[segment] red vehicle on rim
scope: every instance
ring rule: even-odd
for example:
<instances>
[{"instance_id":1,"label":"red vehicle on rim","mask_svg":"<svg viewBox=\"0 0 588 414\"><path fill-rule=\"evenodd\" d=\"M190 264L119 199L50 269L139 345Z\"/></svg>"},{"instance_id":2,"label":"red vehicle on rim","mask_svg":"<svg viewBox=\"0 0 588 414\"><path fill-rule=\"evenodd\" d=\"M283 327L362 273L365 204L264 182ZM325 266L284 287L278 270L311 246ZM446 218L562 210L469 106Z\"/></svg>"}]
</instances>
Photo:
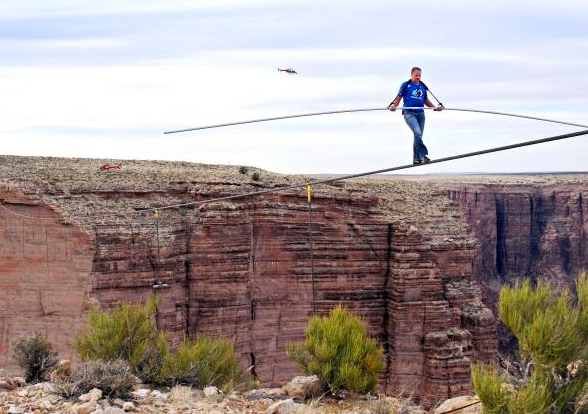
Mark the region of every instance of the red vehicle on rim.
<instances>
[{"instance_id":1,"label":"red vehicle on rim","mask_svg":"<svg viewBox=\"0 0 588 414\"><path fill-rule=\"evenodd\" d=\"M105 170L118 169L122 169L123 165L122 163L117 163L119 164L104 164L99 167L99 169L103 171Z\"/></svg>"}]
</instances>

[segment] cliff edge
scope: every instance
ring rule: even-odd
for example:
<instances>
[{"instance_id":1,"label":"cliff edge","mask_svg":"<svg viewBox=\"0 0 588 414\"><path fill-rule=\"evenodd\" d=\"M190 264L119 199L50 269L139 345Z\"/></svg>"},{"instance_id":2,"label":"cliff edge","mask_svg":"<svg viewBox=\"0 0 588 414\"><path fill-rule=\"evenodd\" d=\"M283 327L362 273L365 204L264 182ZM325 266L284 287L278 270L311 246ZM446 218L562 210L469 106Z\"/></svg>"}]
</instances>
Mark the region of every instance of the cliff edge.
<instances>
[{"instance_id":1,"label":"cliff edge","mask_svg":"<svg viewBox=\"0 0 588 414\"><path fill-rule=\"evenodd\" d=\"M481 290L474 274L479 242L445 188L426 182L384 178L364 179L313 186L310 205L302 188L211 202L207 200L306 182L303 176L285 176L250 168L171 162L122 160L123 169L99 170L103 160L0 156L0 366L8 370L17 370L10 356L10 342L21 334L35 330L45 333L62 357L74 357L71 342L91 306L107 308L119 302L139 302L156 295L160 300L157 318L158 326L166 331L172 344L201 332L233 339L243 364L257 376L263 386L279 386L297 374L297 366L284 354L287 343L304 340L304 326L312 314L325 314L339 302L364 318L372 335L384 344L387 366L381 377L381 389L395 394L408 393L427 403L470 393L469 366L472 359L488 361L497 359L495 319L481 299ZM146 208L185 204L189 205L154 211Z\"/></svg>"}]
</instances>

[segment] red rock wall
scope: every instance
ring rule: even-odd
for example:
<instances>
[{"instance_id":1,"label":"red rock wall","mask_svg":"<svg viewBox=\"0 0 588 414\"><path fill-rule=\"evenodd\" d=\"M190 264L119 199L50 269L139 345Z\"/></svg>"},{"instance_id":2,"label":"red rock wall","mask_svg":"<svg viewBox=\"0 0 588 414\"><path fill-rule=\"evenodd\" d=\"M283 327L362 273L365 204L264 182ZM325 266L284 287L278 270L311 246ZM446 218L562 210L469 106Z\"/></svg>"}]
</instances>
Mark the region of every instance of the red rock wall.
<instances>
[{"instance_id":1,"label":"red rock wall","mask_svg":"<svg viewBox=\"0 0 588 414\"><path fill-rule=\"evenodd\" d=\"M95 222L89 234L72 229L66 242L56 217L54 235L48 237L49 245L61 245L62 249L38 258L39 274L48 263L54 267L63 260L58 277L63 278L61 287L38 287L36 291L46 296L53 289L60 289L53 301L65 317L62 328L53 314L45 316L38 311L22 320L11 314L3 322L24 331L40 325L65 357L72 354L67 345L85 316L87 294L105 309L119 302L142 302L153 295L159 298L158 325L167 332L173 344L198 333L232 338L244 366L251 368L264 386L280 386L298 373L295 363L286 356L286 345L303 340L305 324L313 313L324 315L339 303L363 317L371 334L384 345L389 364L382 378L382 387L394 395L403 392L429 403L470 392L469 365L471 359L492 360L496 357L494 320L480 302L478 285L471 278L476 244L473 239L453 234L428 233L431 223L418 227L415 223L389 218L376 197L315 197L310 214L305 197L268 195L254 202L216 203L192 209L160 211L157 220L151 212ZM15 268L13 273L0 271L0 282L10 287L8 274L21 275L34 265L28 259L13 263L10 259L21 244L12 243L9 228L1 238L3 246L11 247L2 257ZM14 328L1 336L5 345L16 332ZM71 262L66 260L65 247L77 252ZM34 298L25 297L21 305L27 306ZM445 217L431 218L441 226ZM8 361L7 353L2 352L3 361Z\"/></svg>"},{"instance_id":2,"label":"red rock wall","mask_svg":"<svg viewBox=\"0 0 588 414\"><path fill-rule=\"evenodd\" d=\"M16 191L0 187L0 199L5 200L0 206L0 366L10 372L16 371L17 367L11 356L10 345L14 339L34 331L44 333L62 357L69 358L75 357L71 346L72 334L86 321L94 250L92 238L77 227L66 223L53 211Z\"/></svg>"},{"instance_id":3,"label":"red rock wall","mask_svg":"<svg viewBox=\"0 0 588 414\"><path fill-rule=\"evenodd\" d=\"M480 240L480 252L475 261L475 273L486 278L498 278L502 280L511 280L523 277L544 277L566 284L582 270L588 268L588 189L584 186L568 186L553 187L521 186L475 186L449 190L449 196L457 202L470 226L470 232Z\"/></svg>"},{"instance_id":4,"label":"red rock wall","mask_svg":"<svg viewBox=\"0 0 588 414\"><path fill-rule=\"evenodd\" d=\"M581 271L588 269L588 187L581 185L534 186L471 185L471 186L448 189L449 196L457 202L470 227L470 234L479 239L480 247L474 263L474 276L482 284L484 302L492 309L496 310L499 289L505 281L513 281L525 278L549 280L557 286L570 286ZM509 333L501 327L499 336L502 351L511 352L515 346Z\"/></svg>"},{"instance_id":5,"label":"red rock wall","mask_svg":"<svg viewBox=\"0 0 588 414\"><path fill-rule=\"evenodd\" d=\"M426 239L414 228L402 222L392 223L374 209L378 200L368 199L352 204L346 199L315 199L312 208L312 250L310 234L311 218L305 198L269 196L256 203L212 205L181 213L161 211L158 220L146 217L141 223L112 226L96 226L97 251L93 271L93 296L105 305L121 300L141 301L153 294L161 298L158 321L171 336L174 343L200 332L215 336L228 336L233 339L244 366L251 368L264 386L280 386L297 374L297 366L285 354L287 343L303 341L305 324L314 312L324 316L339 302L364 318L370 331L386 348L390 362L386 373L382 375L382 384L390 393L408 392L429 402L470 392L469 369L470 358L490 360L496 357L494 320L481 304L479 290L471 279L475 245L472 241ZM168 287L154 289L159 281ZM486 320L481 319L475 312L485 314ZM473 332L463 328L468 322Z\"/></svg>"},{"instance_id":6,"label":"red rock wall","mask_svg":"<svg viewBox=\"0 0 588 414\"><path fill-rule=\"evenodd\" d=\"M476 245L471 241L457 242L447 237L440 241L428 240L411 227L402 225L393 229L390 280L388 284L389 298L387 305L389 317L388 332L390 336L390 374L393 390L418 390L425 401L432 403L451 396L465 395L471 392L469 365L472 359L495 363L497 357L495 323L493 315L481 304L478 285L470 279Z\"/></svg>"}]
</instances>

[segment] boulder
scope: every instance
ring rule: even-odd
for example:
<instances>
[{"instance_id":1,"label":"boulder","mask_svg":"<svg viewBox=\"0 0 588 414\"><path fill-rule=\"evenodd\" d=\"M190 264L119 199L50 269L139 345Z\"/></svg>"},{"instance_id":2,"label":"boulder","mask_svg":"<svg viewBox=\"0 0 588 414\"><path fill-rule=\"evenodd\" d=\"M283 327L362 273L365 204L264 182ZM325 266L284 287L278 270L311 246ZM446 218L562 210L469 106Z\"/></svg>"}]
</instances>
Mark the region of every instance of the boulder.
<instances>
[{"instance_id":1,"label":"boulder","mask_svg":"<svg viewBox=\"0 0 588 414\"><path fill-rule=\"evenodd\" d=\"M316 374L311 376L295 376L289 383L282 387L283 393L294 399L305 399L319 396L324 393L324 386Z\"/></svg>"},{"instance_id":2,"label":"boulder","mask_svg":"<svg viewBox=\"0 0 588 414\"><path fill-rule=\"evenodd\" d=\"M449 412L453 414L482 414L482 405L480 400L478 396L461 396L446 400L433 411L433 414L441 414Z\"/></svg>"}]
</instances>

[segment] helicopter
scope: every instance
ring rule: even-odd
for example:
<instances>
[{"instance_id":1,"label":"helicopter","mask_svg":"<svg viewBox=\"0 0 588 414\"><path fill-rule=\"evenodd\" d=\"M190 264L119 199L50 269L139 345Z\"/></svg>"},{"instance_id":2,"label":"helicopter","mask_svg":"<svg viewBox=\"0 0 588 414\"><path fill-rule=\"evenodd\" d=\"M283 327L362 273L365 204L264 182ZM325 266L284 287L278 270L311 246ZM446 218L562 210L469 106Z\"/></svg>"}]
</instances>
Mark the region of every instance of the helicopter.
<instances>
[{"instance_id":1,"label":"helicopter","mask_svg":"<svg viewBox=\"0 0 588 414\"><path fill-rule=\"evenodd\" d=\"M289 74L298 74L296 73L298 72L291 68L282 69L278 67L277 70L280 72L285 72Z\"/></svg>"}]
</instances>

